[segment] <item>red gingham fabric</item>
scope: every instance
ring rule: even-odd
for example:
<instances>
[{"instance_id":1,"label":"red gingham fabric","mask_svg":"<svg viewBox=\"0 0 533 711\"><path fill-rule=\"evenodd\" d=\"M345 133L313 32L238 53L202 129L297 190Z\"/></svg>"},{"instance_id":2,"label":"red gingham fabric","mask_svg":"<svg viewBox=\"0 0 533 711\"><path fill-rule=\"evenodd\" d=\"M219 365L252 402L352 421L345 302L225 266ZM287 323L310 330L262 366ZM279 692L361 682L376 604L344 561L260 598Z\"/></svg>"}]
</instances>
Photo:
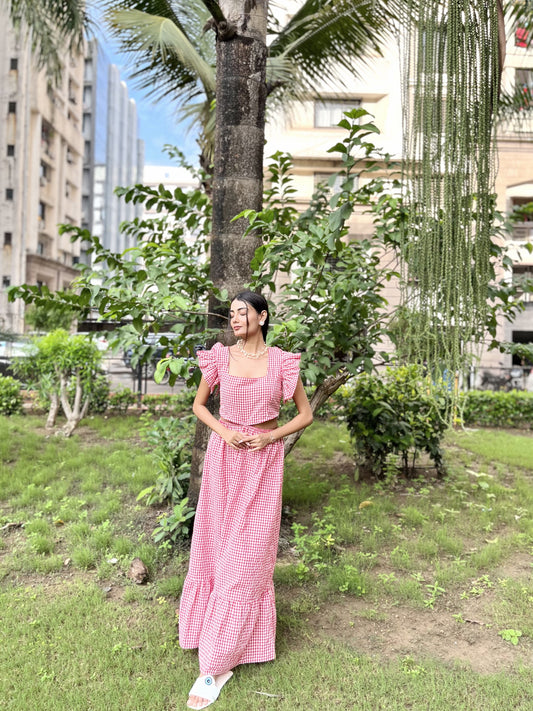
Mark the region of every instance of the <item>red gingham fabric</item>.
<instances>
[{"instance_id":1,"label":"red gingham fabric","mask_svg":"<svg viewBox=\"0 0 533 711\"><path fill-rule=\"evenodd\" d=\"M257 452L230 448L218 434L212 432L205 457L202 483L193 532L189 570L182 593L179 617L179 641L182 648L199 648L200 673L214 675L226 672L239 664L272 660L275 656L276 611L272 577L277 553L281 508L281 494L283 475L283 442L279 440ZM228 360L200 357L201 371L211 387L221 381L221 401L223 393L230 396L232 419L238 412L239 402L242 402L241 416L262 411L255 406L253 400L262 397L268 390L293 394L297 379L282 382L283 350L270 348L269 353L269 368L265 378L239 378L231 376L231 382L225 378ZM244 433L252 434L263 430L247 423L229 427ZM299 354L286 354L291 356L291 372L294 363L298 364ZM220 355L222 347L215 346L213 350Z\"/></svg>"},{"instance_id":2,"label":"red gingham fabric","mask_svg":"<svg viewBox=\"0 0 533 711\"><path fill-rule=\"evenodd\" d=\"M220 414L225 420L239 424L251 424L264 422L278 417L281 398L286 401L293 397L299 374L300 354L287 352L275 347L268 348L268 367L266 376L257 378L245 378L229 375L229 348L217 342L210 351L199 351L198 355L201 371L212 392L216 386L220 384Z\"/></svg>"}]
</instances>

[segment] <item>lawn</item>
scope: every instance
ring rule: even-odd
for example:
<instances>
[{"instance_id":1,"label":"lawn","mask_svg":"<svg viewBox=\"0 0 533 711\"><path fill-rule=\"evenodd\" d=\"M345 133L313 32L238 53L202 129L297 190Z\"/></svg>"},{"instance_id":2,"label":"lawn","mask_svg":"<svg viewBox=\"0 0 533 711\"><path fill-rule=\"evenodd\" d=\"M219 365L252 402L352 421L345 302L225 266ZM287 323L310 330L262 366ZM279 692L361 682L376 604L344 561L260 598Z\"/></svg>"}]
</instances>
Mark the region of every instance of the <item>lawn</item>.
<instances>
[{"instance_id":1,"label":"lawn","mask_svg":"<svg viewBox=\"0 0 533 711\"><path fill-rule=\"evenodd\" d=\"M416 479L373 483L355 481L349 437L342 425L316 421L287 460L280 552L275 574L278 612L278 659L273 663L240 667L216 704L219 711L323 709L473 709L530 709L533 678L533 438L524 433L483 430L450 433L446 447L447 477L441 480L422 470ZM26 417L0 418L0 642L2 646L0 709L155 711L185 708L186 694L197 672L196 655L178 648L176 610L187 563L186 547L173 551L154 544L150 536L162 507L144 507L135 496L153 481L154 461L139 437L136 417L91 418L69 439L46 435L38 418ZM147 585L136 585L126 576L132 559L138 555L147 565L151 575Z\"/></svg>"}]
</instances>

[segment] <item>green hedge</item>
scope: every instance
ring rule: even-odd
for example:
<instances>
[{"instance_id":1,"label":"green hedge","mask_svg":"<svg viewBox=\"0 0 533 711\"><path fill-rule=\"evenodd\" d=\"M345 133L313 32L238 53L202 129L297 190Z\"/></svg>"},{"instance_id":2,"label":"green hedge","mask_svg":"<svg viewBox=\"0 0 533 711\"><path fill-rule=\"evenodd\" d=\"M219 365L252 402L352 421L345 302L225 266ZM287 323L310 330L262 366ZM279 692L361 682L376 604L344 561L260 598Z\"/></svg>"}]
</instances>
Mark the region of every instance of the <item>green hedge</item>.
<instances>
[{"instance_id":1,"label":"green hedge","mask_svg":"<svg viewBox=\"0 0 533 711\"><path fill-rule=\"evenodd\" d=\"M460 405L460 411L464 425L500 427L533 427L533 393L513 390L509 392L476 390L472 390L461 394Z\"/></svg>"},{"instance_id":2,"label":"green hedge","mask_svg":"<svg viewBox=\"0 0 533 711\"><path fill-rule=\"evenodd\" d=\"M185 389L178 393L165 393L149 395L149 394L143 396L142 402L147 411L158 416L173 416L191 412L196 392L194 389Z\"/></svg>"}]
</instances>

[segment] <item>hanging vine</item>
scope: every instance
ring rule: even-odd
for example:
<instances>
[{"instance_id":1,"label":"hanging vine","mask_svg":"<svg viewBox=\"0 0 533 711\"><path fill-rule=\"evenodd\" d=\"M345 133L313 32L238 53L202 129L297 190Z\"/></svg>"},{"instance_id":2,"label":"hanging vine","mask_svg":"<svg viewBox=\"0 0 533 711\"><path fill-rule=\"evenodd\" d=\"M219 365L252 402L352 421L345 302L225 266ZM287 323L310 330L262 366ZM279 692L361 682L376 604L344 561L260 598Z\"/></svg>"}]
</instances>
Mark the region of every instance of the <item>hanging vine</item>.
<instances>
[{"instance_id":1,"label":"hanging vine","mask_svg":"<svg viewBox=\"0 0 533 711\"><path fill-rule=\"evenodd\" d=\"M405 274L403 299L405 310L410 316L406 322L411 359L451 372L457 371L474 345L483 339L487 310L488 287L493 274L491 256L495 168L494 129L503 60L501 36L502 18L500 0L405 0L411 22L403 38L404 146L404 183L408 217L403 237L403 250Z\"/></svg>"}]
</instances>

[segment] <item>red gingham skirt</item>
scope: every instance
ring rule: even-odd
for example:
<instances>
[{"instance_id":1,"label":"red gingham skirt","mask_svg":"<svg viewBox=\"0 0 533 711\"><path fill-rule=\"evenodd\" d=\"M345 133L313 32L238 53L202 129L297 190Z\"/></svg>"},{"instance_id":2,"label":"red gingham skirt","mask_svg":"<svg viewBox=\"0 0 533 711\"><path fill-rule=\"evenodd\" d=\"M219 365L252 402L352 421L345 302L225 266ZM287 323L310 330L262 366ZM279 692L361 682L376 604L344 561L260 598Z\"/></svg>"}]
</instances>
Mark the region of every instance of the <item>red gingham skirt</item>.
<instances>
[{"instance_id":1,"label":"red gingham skirt","mask_svg":"<svg viewBox=\"0 0 533 711\"><path fill-rule=\"evenodd\" d=\"M182 648L198 648L200 673L214 675L226 672L239 664L272 660L275 656L276 611L272 577L277 554L281 509L281 495L283 475L283 441L279 440L256 452L230 448L220 436L212 432L205 457L201 489L194 526L189 567L181 598L179 616L179 643ZM224 423L226 427L249 434L266 431L256 427Z\"/></svg>"}]
</instances>

